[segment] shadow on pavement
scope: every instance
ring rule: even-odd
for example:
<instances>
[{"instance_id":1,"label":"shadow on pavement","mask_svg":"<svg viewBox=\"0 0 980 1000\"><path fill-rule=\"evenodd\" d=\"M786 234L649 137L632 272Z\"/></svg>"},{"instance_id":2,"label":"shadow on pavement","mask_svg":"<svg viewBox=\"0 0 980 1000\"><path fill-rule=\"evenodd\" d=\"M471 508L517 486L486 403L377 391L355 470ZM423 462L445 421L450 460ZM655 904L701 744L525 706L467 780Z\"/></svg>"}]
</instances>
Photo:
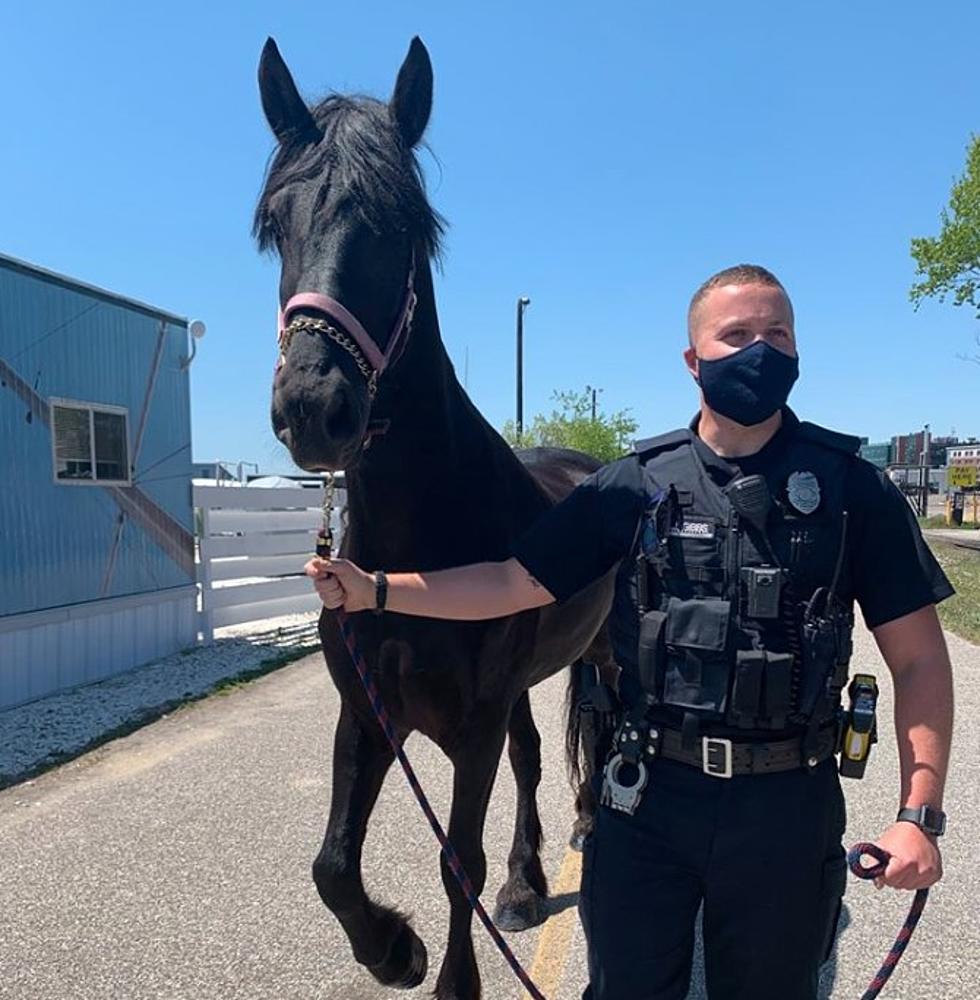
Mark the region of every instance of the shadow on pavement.
<instances>
[{"instance_id":1,"label":"shadow on pavement","mask_svg":"<svg viewBox=\"0 0 980 1000\"><path fill-rule=\"evenodd\" d=\"M551 897L547 900L548 917L556 916L568 909L577 907L579 898L579 892L570 892Z\"/></svg>"}]
</instances>

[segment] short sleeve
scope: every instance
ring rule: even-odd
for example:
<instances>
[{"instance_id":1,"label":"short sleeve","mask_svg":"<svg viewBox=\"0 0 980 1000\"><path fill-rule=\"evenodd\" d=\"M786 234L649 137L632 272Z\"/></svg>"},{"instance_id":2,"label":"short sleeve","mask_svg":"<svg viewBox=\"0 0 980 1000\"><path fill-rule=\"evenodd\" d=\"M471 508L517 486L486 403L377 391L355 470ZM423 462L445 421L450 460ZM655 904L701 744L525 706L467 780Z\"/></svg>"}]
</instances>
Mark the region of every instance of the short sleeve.
<instances>
[{"instance_id":1,"label":"short sleeve","mask_svg":"<svg viewBox=\"0 0 980 1000\"><path fill-rule=\"evenodd\" d=\"M937 604L953 594L954 590L923 538L909 503L887 476L866 462L857 461L851 469L848 484L848 504L854 516L853 580L855 597L871 629L933 604Z\"/></svg>"},{"instance_id":2,"label":"short sleeve","mask_svg":"<svg viewBox=\"0 0 980 1000\"><path fill-rule=\"evenodd\" d=\"M563 500L540 517L516 543L511 555L560 602L565 601L594 580L602 576L627 554L634 538L643 495L641 473L636 458L627 458L606 466L587 478Z\"/></svg>"}]
</instances>

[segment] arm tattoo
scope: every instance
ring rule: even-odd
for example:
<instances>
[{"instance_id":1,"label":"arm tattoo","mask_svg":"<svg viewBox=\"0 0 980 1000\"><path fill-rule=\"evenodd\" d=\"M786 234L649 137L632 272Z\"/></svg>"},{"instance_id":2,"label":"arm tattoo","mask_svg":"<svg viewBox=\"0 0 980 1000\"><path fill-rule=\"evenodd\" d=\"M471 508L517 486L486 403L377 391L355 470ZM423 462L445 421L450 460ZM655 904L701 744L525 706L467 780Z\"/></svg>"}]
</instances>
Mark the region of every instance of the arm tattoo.
<instances>
[{"instance_id":1,"label":"arm tattoo","mask_svg":"<svg viewBox=\"0 0 980 1000\"><path fill-rule=\"evenodd\" d=\"M528 579L533 589L541 589L541 584L530 574L528 574Z\"/></svg>"}]
</instances>

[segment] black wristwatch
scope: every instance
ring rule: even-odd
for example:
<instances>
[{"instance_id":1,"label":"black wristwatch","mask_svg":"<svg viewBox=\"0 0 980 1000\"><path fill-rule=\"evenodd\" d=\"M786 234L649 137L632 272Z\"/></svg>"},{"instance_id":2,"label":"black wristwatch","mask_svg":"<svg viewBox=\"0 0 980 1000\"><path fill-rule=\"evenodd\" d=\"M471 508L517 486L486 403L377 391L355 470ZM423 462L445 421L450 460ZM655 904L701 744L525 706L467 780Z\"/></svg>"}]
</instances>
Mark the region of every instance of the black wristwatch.
<instances>
[{"instance_id":1,"label":"black wristwatch","mask_svg":"<svg viewBox=\"0 0 980 1000\"><path fill-rule=\"evenodd\" d=\"M386 605L388 588L388 584L386 575L383 571L379 570L374 573L376 601L374 611L375 614L381 614L384 610Z\"/></svg>"},{"instance_id":2,"label":"black wristwatch","mask_svg":"<svg viewBox=\"0 0 980 1000\"><path fill-rule=\"evenodd\" d=\"M898 811L897 821L910 822L917 826L924 832L937 837L942 836L946 830L946 814L940 810L931 807L926 804L917 808L903 808Z\"/></svg>"}]
</instances>

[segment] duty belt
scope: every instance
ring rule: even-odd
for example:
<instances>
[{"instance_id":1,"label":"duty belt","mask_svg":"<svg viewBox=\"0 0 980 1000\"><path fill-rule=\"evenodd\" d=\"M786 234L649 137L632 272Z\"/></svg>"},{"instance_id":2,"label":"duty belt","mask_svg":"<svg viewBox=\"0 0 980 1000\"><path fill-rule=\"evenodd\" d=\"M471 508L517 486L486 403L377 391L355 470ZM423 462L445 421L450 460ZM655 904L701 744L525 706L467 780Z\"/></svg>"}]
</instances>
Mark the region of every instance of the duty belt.
<instances>
[{"instance_id":1,"label":"duty belt","mask_svg":"<svg viewBox=\"0 0 980 1000\"><path fill-rule=\"evenodd\" d=\"M802 747L803 737L799 736L780 741L741 743L722 737L702 736L693 747L685 747L681 731L661 727L659 756L693 766L712 776L726 778L739 775L771 773L794 770L803 767L811 768L834 755L837 748L837 731L835 726L828 726L818 734L811 752L804 760Z\"/></svg>"},{"instance_id":2,"label":"duty belt","mask_svg":"<svg viewBox=\"0 0 980 1000\"><path fill-rule=\"evenodd\" d=\"M686 737L682 730L666 728L642 718L642 710L634 709L626 714L617 730L604 770L599 804L629 815L634 814L643 796L650 774L649 765L659 757L696 767L711 777L730 778L734 776L782 772L805 768L811 770L837 752L838 730L836 724L781 741L735 742L729 738L716 736Z\"/></svg>"}]
</instances>

